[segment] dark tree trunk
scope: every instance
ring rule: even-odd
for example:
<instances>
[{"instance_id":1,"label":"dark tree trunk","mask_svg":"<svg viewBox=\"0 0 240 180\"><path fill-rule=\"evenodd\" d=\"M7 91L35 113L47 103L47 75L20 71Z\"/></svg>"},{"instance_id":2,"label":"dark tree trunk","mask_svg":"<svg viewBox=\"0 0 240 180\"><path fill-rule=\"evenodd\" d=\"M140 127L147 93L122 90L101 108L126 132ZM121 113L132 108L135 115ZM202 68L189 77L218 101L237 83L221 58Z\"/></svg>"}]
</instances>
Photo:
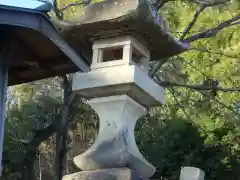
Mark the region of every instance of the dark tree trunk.
<instances>
[{"instance_id":1,"label":"dark tree trunk","mask_svg":"<svg viewBox=\"0 0 240 180\"><path fill-rule=\"evenodd\" d=\"M56 116L56 118L52 124L48 127L46 129L33 131L34 135L35 134L31 141L26 143L26 142L23 143L27 150L27 151L24 155L22 168L21 177L19 180L21 179L28 180L32 180L36 179L33 167L37 156L38 150L39 145L44 141L48 139L55 133L56 133L56 151L55 166L56 180L61 180L63 175L64 168L65 162L65 156L67 151L66 142L67 132L68 122L69 110L72 102L73 96L71 96L71 89L72 83L69 82L66 76L64 76L63 88L64 90L64 99L63 108L62 106L61 114Z\"/></svg>"},{"instance_id":2,"label":"dark tree trunk","mask_svg":"<svg viewBox=\"0 0 240 180\"><path fill-rule=\"evenodd\" d=\"M42 142L48 139L53 135L53 133L57 131L57 121L54 121L54 123L50 125L50 126L43 130L39 130L33 131L35 134L31 141L26 143L27 142L23 143L27 150L27 151L24 155L23 160L23 164L21 174L21 178L20 176L19 180L34 180L36 179L33 167L37 156L38 150L38 148L41 143Z\"/></svg>"},{"instance_id":3,"label":"dark tree trunk","mask_svg":"<svg viewBox=\"0 0 240 180\"><path fill-rule=\"evenodd\" d=\"M72 80L67 80L69 79L65 76L63 77L64 81L63 83L64 95L64 101L63 108L61 116L61 129L57 132L56 139L56 149L55 166L56 180L61 180L64 174L64 171L66 163L67 145L67 140L68 122L69 112L73 98L72 89Z\"/></svg>"}]
</instances>

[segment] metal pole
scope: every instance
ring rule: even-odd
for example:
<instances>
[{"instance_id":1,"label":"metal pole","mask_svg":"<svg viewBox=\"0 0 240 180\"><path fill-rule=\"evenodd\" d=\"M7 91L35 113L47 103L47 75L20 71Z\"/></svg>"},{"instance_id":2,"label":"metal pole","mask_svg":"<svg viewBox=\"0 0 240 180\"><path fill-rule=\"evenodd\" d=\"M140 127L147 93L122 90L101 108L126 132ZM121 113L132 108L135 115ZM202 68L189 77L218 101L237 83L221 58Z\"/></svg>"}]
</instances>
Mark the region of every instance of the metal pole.
<instances>
[{"instance_id":1,"label":"metal pole","mask_svg":"<svg viewBox=\"0 0 240 180\"><path fill-rule=\"evenodd\" d=\"M7 94L8 75L8 65L6 61L6 58L5 60L3 55L2 57L0 53L0 178L2 175L2 164L3 146L4 134L5 110L5 106Z\"/></svg>"}]
</instances>

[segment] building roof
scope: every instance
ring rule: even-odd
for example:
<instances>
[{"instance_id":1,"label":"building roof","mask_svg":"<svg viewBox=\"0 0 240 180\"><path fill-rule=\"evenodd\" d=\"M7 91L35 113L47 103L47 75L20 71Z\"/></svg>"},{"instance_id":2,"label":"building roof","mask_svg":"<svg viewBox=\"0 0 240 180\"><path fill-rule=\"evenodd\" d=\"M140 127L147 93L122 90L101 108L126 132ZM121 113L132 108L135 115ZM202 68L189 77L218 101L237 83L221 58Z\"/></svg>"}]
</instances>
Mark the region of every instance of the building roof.
<instances>
[{"instance_id":1,"label":"building roof","mask_svg":"<svg viewBox=\"0 0 240 180\"><path fill-rule=\"evenodd\" d=\"M39 11L22 8L0 5L0 57L1 57L0 61L6 61L6 63L10 65L9 72L9 85L13 85L41 79L55 76L64 75L64 74L79 71L89 71L89 63L80 52L76 53L65 41L59 34L46 14L44 14Z\"/></svg>"}]
</instances>

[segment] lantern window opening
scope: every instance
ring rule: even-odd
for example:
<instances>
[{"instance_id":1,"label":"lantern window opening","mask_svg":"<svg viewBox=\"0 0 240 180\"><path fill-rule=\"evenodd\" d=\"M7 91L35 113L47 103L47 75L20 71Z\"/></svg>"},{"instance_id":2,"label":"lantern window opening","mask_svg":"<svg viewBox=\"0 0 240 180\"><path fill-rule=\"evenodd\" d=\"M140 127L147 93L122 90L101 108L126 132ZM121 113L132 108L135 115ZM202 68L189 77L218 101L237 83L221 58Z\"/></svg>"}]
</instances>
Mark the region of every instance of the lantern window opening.
<instances>
[{"instance_id":1,"label":"lantern window opening","mask_svg":"<svg viewBox=\"0 0 240 180\"><path fill-rule=\"evenodd\" d=\"M106 62L119 60L123 60L123 46L115 46L117 47L113 47L102 49L101 48L102 54L102 59L99 59L101 63L102 62Z\"/></svg>"},{"instance_id":2,"label":"lantern window opening","mask_svg":"<svg viewBox=\"0 0 240 180\"><path fill-rule=\"evenodd\" d=\"M138 66L144 71L148 72L149 67L148 62L149 64L150 54L148 50L143 44L133 37L129 36L125 36L121 37L118 37L110 39L105 39L99 40L94 42L93 47L93 56L91 68L92 70L106 67L122 65L134 65Z\"/></svg>"},{"instance_id":3,"label":"lantern window opening","mask_svg":"<svg viewBox=\"0 0 240 180\"><path fill-rule=\"evenodd\" d=\"M136 63L136 64L140 64L141 62L142 55L133 47L132 57L132 61Z\"/></svg>"},{"instance_id":4,"label":"lantern window opening","mask_svg":"<svg viewBox=\"0 0 240 180\"><path fill-rule=\"evenodd\" d=\"M149 70L149 60L150 58L145 56L142 54L133 46L132 53L131 63L137 65L144 71L148 72Z\"/></svg>"}]
</instances>

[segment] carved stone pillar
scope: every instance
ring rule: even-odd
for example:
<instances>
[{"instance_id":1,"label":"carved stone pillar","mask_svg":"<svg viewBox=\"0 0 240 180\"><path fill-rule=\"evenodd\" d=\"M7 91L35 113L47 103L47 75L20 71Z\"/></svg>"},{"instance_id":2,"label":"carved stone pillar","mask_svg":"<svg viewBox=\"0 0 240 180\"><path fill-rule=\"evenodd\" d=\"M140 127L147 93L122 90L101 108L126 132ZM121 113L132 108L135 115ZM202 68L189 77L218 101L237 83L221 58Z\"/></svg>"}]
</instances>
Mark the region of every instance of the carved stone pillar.
<instances>
[{"instance_id":1,"label":"carved stone pillar","mask_svg":"<svg viewBox=\"0 0 240 180\"><path fill-rule=\"evenodd\" d=\"M112 96L92 99L88 102L94 110L98 113L100 120L100 127L98 136L95 142L91 148L84 153L74 158L74 163L81 169L86 171L89 170L105 169L114 168L128 167L138 172L141 176L145 177L149 177L153 175L155 171L155 167L148 163L139 151L135 141L134 133L134 129L136 122L146 111L146 109L128 96L126 95L120 95L118 96Z\"/></svg>"}]
</instances>

